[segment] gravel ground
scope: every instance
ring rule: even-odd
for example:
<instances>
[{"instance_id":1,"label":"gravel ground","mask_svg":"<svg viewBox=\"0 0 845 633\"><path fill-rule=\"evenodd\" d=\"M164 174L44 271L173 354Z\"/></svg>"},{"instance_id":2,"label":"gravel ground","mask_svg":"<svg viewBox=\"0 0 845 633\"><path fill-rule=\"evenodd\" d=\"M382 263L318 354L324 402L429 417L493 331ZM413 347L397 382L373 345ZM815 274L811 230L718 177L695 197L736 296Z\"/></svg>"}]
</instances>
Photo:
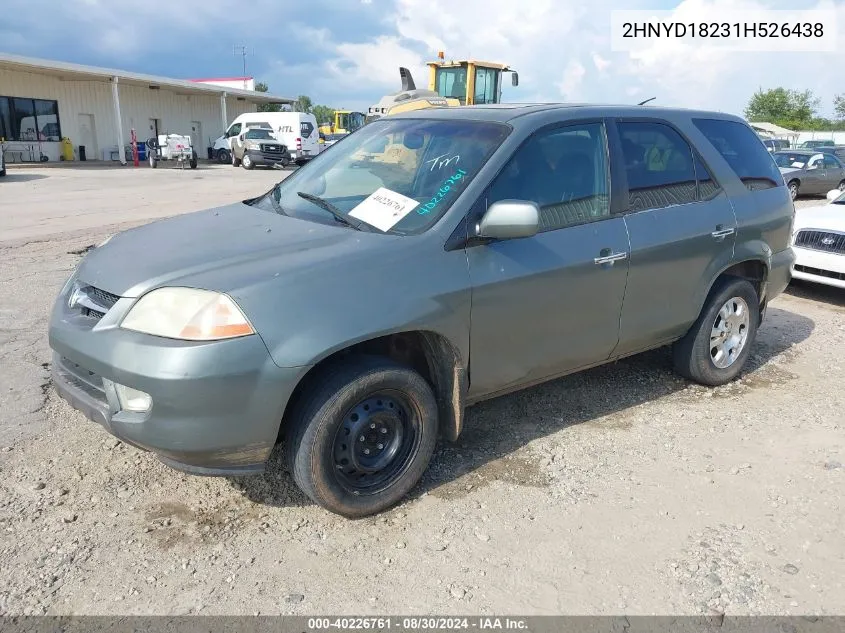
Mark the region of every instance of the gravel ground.
<instances>
[{"instance_id":1,"label":"gravel ground","mask_svg":"<svg viewBox=\"0 0 845 633\"><path fill-rule=\"evenodd\" d=\"M0 213L16 232L0 234L0 542L0 614L310 614L314 613L613 614L845 614L845 511L845 398L841 380L845 347L845 292L798 285L772 303L744 378L717 390L693 385L673 375L668 350L659 350L472 407L460 442L441 445L424 480L401 506L377 517L348 522L309 503L292 484L279 451L266 475L250 478L197 478L169 470L152 456L122 444L59 400L50 389L46 321L51 302L85 248L115 230L163 214L161 204L178 189L185 211L257 193L278 174L207 167L196 182L165 171L116 174L122 203L112 216L86 217L84 231L74 228L73 214L107 206L116 191L91 185L101 172L35 169L10 174L53 178L4 182Z\"/></svg>"}]
</instances>

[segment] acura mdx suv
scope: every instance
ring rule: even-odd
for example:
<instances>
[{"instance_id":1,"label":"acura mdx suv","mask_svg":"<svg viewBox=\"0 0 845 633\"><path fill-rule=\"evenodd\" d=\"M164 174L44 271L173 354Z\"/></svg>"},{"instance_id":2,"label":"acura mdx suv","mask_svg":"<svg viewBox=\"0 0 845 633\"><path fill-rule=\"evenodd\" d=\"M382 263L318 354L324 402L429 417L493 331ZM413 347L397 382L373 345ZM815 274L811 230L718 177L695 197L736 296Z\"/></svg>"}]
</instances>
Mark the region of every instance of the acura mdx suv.
<instances>
[{"instance_id":1,"label":"acura mdx suv","mask_svg":"<svg viewBox=\"0 0 845 633\"><path fill-rule=\"evenodd\" d=\"M400 501L419 481L440 436L453 441L461 434L467 405L654 348L671 345L677 372L704 385L724 385L742 373L769 302L787 287L794 258L789 242L795 210L783 177L760 139L742 119L720 113L646 107L545 104L426 109L380 119L363 127L258 197L125 230L89 252L59 293L49 325L53 382L59 394L115 436L158 457L173 468L204 475L243 475L262 472L276 443L283 442L292 478L312 500L348 518L374 514Z\"/></svg>"}]
</instances>

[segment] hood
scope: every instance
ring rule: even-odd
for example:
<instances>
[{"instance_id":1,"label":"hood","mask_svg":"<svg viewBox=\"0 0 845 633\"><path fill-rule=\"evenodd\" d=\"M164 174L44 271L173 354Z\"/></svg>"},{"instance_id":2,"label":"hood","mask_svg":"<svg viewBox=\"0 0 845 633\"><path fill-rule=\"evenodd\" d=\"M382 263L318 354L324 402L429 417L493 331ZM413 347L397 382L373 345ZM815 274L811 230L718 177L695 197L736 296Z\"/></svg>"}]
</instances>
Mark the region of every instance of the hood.
<instances>
[{"instance_id":1,"label":"hood","mask_svg":"<svg viewBox=\"0 0 845 633\"><path fill-rule=\"evenodd\" d=\"M805 228L845 232L845 205L839 204L830 204L823 206L799 209L796 210L793 232Z\"/></svg>"},{"instance_id":2,"label":"hood","mask_svg":"<svg viewBox=\"0 0 845 633\"><path fill-rule=\"evenodd\" d=\"M82 282L123 297L136 297L157 286L178 285L228 292L267 274L267 269L281 275L286 268L305 266L358 252L390 237L281 215L241 203L187 214L155 222L117 234L103 246L90 251L78 268L78 277Z\"/></svg>"}]
</instances>

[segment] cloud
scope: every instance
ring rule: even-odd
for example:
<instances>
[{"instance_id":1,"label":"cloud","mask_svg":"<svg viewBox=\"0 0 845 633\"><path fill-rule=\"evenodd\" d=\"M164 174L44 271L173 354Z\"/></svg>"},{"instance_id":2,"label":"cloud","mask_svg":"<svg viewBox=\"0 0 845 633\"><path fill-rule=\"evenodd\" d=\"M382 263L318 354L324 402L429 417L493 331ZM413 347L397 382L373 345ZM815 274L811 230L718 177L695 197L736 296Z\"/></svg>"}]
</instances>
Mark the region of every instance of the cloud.
<instances>
[{"instance_id":1,"label":"cloud","mask_svg":"<svg viewBox=\"0 0 845 633\"><path fill-rule=\"evenodd\" d=\"M592 54L592 60L594 65L599 72L605 71L611 64L610 60L603 57L598 53L594 51Z\"/></svg>"},{"instance_id":2,"label":"cloud","mask_svg":"<svg viewBox=\"0 0 845 633\"><path fill-rule=\"evenodd\" d=\"M586 69L578 60L573 60L568 63L564 71L562 79L556 85L562 98L567 101L577 101L583 79L586 74Z\"/></svg>"},{"instance_id":3,"label":"cloud","mask_svg":"<svg viewBox=\"0 0 845 633\"><path fill-rule=\"evenodd\" d=\"M256 53L247 57L247 72L268 83L273 93L289 96L309 94L315 102L362 109L399 87L398 66L410 67L419 86L427 84L426 60L434 59L440 49L454 59L468 57L510 64L521 75L518 88L505 83L504 101L581 100L599 102L633 103L645 96L656 96L655 105L689 106L740 113L756 88L782 87L813 90L822 100L822 111L831 112L834 92L841 91L841 68L845 67L845 46L832 53L735 52L672 48L664 39L635 51L620 51L611 46L611 12L617 9L654 9L654 0L534 0L519 2L509 0L390 0L351 2L341 0L251 0L248 10L233 10L230 0L3 0L3 18L0 22L0 41L8 52L180 77L240 74L242 58L232 55L232 44L247 44ZM762 18L764 8L793 8L786 0L662 0L656 5L671 8L682 21L722 15L728 10L747 9ZM828 8L837 12L840 24L845 24L845 2L810 0L799 9ZM73 48L66 47L68 33L73 33Z\"/></svg>"}]
</instances>

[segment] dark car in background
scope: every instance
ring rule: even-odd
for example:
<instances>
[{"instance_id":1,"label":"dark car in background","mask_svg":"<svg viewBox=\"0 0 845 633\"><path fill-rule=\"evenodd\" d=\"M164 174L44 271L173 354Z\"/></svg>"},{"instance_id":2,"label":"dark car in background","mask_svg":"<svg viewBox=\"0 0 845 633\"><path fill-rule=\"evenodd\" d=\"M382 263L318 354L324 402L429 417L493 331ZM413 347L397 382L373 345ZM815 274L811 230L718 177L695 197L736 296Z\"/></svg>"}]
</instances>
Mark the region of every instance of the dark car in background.
<instances>
[{"instance_id":1,"label":"dark car in background","mask_svg":"<svg viewBox=\"0 0 845 633\"><path fill-rule=\"evenodd\" d=\"M832 189L845 190L845 164L834 154L816 150L791 150L778 152L772 155L784 178L793 200L803 194L825 194Z\"/></svg>"}]
</instances>

